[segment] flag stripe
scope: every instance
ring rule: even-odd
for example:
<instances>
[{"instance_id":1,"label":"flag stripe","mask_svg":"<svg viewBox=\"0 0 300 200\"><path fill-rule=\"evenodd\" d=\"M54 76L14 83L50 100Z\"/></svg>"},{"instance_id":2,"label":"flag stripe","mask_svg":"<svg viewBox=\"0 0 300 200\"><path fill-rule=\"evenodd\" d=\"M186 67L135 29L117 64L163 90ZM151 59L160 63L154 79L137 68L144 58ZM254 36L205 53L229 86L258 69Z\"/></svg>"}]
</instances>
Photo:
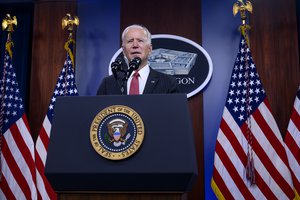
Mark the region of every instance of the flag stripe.
<instances>
[{"instance_id":1,"label":"flag stripe","mask_svg":"<svg viewBox=\"0 0 300 200\"><path fill-rule=\"evenodd\" d=\"M40 131L40 133L36 143L36 148L40 149L39 150L38 153L43 163L43 165L45 165L47 154L48 146L49 142L49 138L46 132L45 131L44 127L42 127Z\"/></svg>"},{"instance_id":2,"label":"flag stripe","mask_svg":"<svg viewBox=\"0 0 300 200\"><path fill-rule=\"evenodd\" d=\"M220 158L224 164L225 168L227 168L227 171L234 182L236 184L233 184L239 186L234 189L234 191L231 187L230 190L233 194L234 197L235 195L235 199L242 199L242 197L243 196L244 200L246 198L250 200L251 199L255 199L249 191L243 181L236 169L236 168L232 163L229 157L226 153L218 141L216 144L216 150L218 153L219 160ZM238 191L242 196L241 196L238 195L237 197ZM232 155L233 154L229 155L232 156Z\"/></svg>"},{"instance_id":3,"label":"flag stripe","mask_svg":"<svg viewBox=\"0 0 300 200\"><path fill-rule=\"evenodd\" d=\"M288 158L288 161L290 166L296 197L296 199L300 199L299 195L300 193L300 130L300 102L299 98L300 94L300 88L299 86L298 91L295 100L288 126L284 141L285 141L286 145L285 147Z\"/></svg>"},{"instance_id":4,"label":"flag stripe","mask_svg":"<svg viewBox=\"0 0 300 200\"><path fill-rule=\"evenodd\" d=\"M21 170L18 166L18 164L24 164L23 160L21 159L21 155L16 155L21 153L15 148L16 144L12 137L8 136L12 134L8 130L5 134L5 139L1 141L3 146L2 151L3 156L4 154L4 160L6 160L5 167L6 168L2 168L3 174L6 178L9 186L15 186L14 189L14 195L21 196L25 195L28 199L31 195L27 192L30 192L30 189L23 175ZM18 163L17 163L15 159L16 158L18 159ZM17 190L18 187L21 191ZM7 165L8 167L7 169L6 167ZM8 170L10 171L5 171ZM14 173L9 173L12 172ZM23 193L22 195L20 194Z\"/></svg>"},{"instance_id":5,"label":"flag stripe","mask_svg":"<svg viewBox=\"0 0 300 200\"><path fill-rule=\"evenodd\" d=\"M269 142L263 137L261 137L265 134L260 133L259 136L262 136L257 139L255 138L257 137L253 137L253 147L255 154L259 159L260 160L262 165L259 165L255 159L254 163L255 167L260 166L266 168L266 172L264 172L270 175L269 179L271 179L277 183L278 184L273 183L273 185L268 187L276 187L272 191L278 194L276 195L281 195L282 192L286 192L287 194L286 193L287 197L290 191L291 192L292 190L286 182L279 171L276 169L281 165L278 162L282 164L279 159L276 160L278 165L277 164L277 168L273 165L276 153L273 149L272 149L270 144L267 145L265 144ZM257 127L258 125L252 121L252 127L257 133L260 132L259 128L261 127L262 121L259 121L260 125ZM269 157L267 153L265 152L273 152ZM268 149L264 149L263 146L267 146L270 147ZM262 139L264 141L261 147L260 143ZM282 187L281 188L276 185L280 185ZM283 189L282 188L287 190L281 191ZM254 113L255 116L258 113ZM245 133L247 131L243 131L245 135ZM271 156L272 160L270 158ZM260 119L263 120L265 119Z\"/></svg>"},{"instance_id":6,"label":"flag stripe","mask_svg":"<svg viewBox=\"0 0 300 200\"><path fill-rule=\"evenodd\" d=\"M286 151L289 158L289 162L290 166L292 172L291 172L293 180L294 186L298 191L300 188L300 177L299 168L300 170L299 160L298 160L294 157L293 156L289 148L287 148ZM300 156L299 154L298 158ZM297 172L298 170L298 174Z\"/></svg>"},{"instance_id":7,"label":"flag stripe","mask_svg":"<svg viewBox=\"0 0 300 200\"><path fill-rule=\"evenodd\" d=\"M213 181L215 182L214 191L218 191L221 193L217 193L217 197L221 197L219 199L223 197L225 198L223 199L234 199L227 187L224 181L221 177L217 169L215 167L213 174L213 178L214 176Z\"/></svg>"},{"instance_id":8,"label":"flag stripe","mask_svg":"<svg viewBox=\"0 0 300 200\"><path fill-rule=\"evenodd\" d=\"M6 174L3 174L2 179L1 177L0 190L0 199L7 199L12 200L16 199L16 198L13 193L13 192L9 186L7 181L5 177L5 175L9 174L10 175L6 177L12 177L12 172L11 174L9 167L7 170L7 166L6 161L4 157L1 157L4 169L6 172ZM14 192L17 193L22 193L21 189L18 186L15 182L14 183L16 186ZM16 180L11 180L11 182L15 181ZM20 191L21 192L16 191L18 190ZM25 198L24 195L23 197Z\"/></svg>"},{"instance_id":9,"label":"flag stripe","mask_svg":"<svg viewBox=\"0 0 300 200\"><path fill-rule=\"evenodd\" d=\"M222 146L228 150L228 148L234 148L236 153L238 156L238 158L232 156L232 154L231 153L230 158L231 160L235 160L239 159L243 163L237 163L236 162L235 167L239 167L241 168L246 166L247 158L246 154L247 150L247 142L242 133L239 129L238 125L235 122L226 108L224 110L223 118L220 126L224 134L228 139L230 141L231 145L226 145L226 143L222 142ZM265 196L270 198L271 199L276 198L272 191L270 189L263 180L268 178L266 176L262 178L261 175L263 176L269 173L262 167L258 169L260 170L264 170L263 172L259 171L260 172L256 171L256 179L258 183L257 186L258 187L260 191L254 191L252 192L257 194L254 196L258 199L260 199ZM218 140L223 135L219 132L218 136ZM242 170L239 175L242 177L244 173ZM231 128L235 129L235 133L233 132ZM244 144L244 148L243 149L241 144ZM241 143L237 140L238 137L241 142ZM228 124L232 125L229 128ZM262 163L259 161L254 161L257 162ZM241 169L245 171L245 168ZM263 192L263 194L259 193Z\"/></svg>"},{"instance_id":10,"label":"flag stripe","mask_svg":"<svg viewBox=\"0 0 300 200\"><path fill-rule=\"evenodd\" d=\"M37 172L37 179L39 183L40 184L37 184L38 189L39 193L40 196L41 194L42 199L51 199L56 198L56 195L47 179L46 178L42 173L44 172L44 170L40 171L39 169L44 169L44 166L39 156L37 154L36 158Z\"/></svg>"},{"instance_id":11,"label":"flag stripe","mask_svg":"<svg viewBox=\"0 0 300 200\"><path fill-rule=\"evenodd\" d=\"M294 164L298 165L299 167L300 163L300 148L296 142L297 141L300 141L300 139L298 140L296 138L294 139L290 132L288 132L285 137L286 146L287 146L289 151L288 154L293 157L293 162L295 162ZM300 133L298 130L297 134L300 135ZM291 121L290 124L292 123Z\"/></svg>"},{"instance_id":12,"label":"flag stripe","mask_svg":"<svg viewBox=\"0 0 300 200\"><path fill-rule=\"evenodd\" d=\"M227 169L224 165L225 165L220 158L219 154L218 156L217 154L215 157L215 166L219 166L215 168L218 173L227 174L226 179L222 179L224 180L222 181L226 183L226 187L230 194L231 195L224 193L227 191L223 189L225 188L220 188L220 191L222 191L222 195L223 194L226 200L227 198L228 200L229 196L233 196L233 199L243 199L243 197L241 193L237 187L234 183L234 181L230 175L228 170ZM217 178L214 178L214 180L217 180Z\"/></svg>"},{"instance_id":13,"label":"flag stripe","mask_svg":"<svg viewBox=\"0 0 300 200\"><path fill-rule=\"evenodd\" d=\"M291 119L294 123L298 131L299 129L300 131L300 123L296 123L300 121L300 113L299 115L300 109L300 100L296 97L294 104L294 105L291 116L290 121Z\"/></svg>"},{"instance_id":14,"label":"flag stripe","mask_svg":"<svg viewBox=\"0 0 300 200\"><path fill-rule=\"evenodd\" d=\"M273 117L269 110L268 102L266 99L258 108L259 112L257 111L253 113L253 118L254 116L256 123L257 121L257 127L261 127L263 134L259 134L259 136L266 136L272 148L275 152L281 159L284 163L282 163L284 167L286 166L287 162L287 158L285 152L284 144L279 130Z\"/></svg>"},{"instance_id":15,"label":"flag stripe","mask_svg":"<svg viewBox=\"0 0 300 200\"><path fill-rule=\"evenodd\" d=\"M28 167L26 170L30 170L28 178L30 182L34 183L35 181L35 172L34 153L34 144L31 138L25 137L22 135L20 133L25 133L25 135L30 135L30 133L27 125L25 124L28 124L25 114L23 114L22 118L16 121L16 123L10 127L11 132L15 133L19 133L20 134L13 134L15 138L15 140L20 150L21 149L22 149L21 153L23 158L25 157L28 159L24 159ZM31 187L32 191L35 189ZM31 185L34 186L34 184Z\"/></svg>"}]
</instances>

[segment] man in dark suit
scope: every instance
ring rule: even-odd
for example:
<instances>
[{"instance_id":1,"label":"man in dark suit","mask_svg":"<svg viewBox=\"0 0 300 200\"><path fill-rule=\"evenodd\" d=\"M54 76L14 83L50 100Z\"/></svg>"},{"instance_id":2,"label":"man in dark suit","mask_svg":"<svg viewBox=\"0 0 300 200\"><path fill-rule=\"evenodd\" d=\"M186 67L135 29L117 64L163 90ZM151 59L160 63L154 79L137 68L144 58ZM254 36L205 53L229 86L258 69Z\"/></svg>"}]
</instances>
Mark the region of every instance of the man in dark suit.
<instances>
[{"instance_id":1,"label":"man in dark suit","mask_svg":"<svg viewBox=\"0 0 300 200\"><path fill-rule=\"evenodd\" d=\"M124 30L122 34L122 46L125 63L129 64L133 60L137 57L141 59L139 67L126 77L126 79L124 82L124 78L118 78L112 75L104 78L97 92L98 95L121 94L132 94L175 93L179 93L179 91L176 79L172 76L161 73L154 70L149 66L148 57L150 56L152 49L151 39L151 35L147 28L143 26L137 25L131 25ZM125 90L122 92L123 88Z\"/></svg>"}]
</instances>

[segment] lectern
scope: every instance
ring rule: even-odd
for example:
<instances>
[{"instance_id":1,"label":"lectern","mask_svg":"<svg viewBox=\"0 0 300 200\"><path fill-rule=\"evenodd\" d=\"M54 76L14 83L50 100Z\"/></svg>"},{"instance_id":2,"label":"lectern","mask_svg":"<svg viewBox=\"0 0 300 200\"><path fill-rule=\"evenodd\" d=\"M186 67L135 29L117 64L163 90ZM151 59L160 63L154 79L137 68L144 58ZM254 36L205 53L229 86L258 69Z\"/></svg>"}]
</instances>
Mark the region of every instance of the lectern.
<instances>
[{"instance_id":1,"label":"lectern","mask_svg":"<svg viewBox=\"0 0 300 200\"><path fill-rule=\"evenodd\" d=\"M115 196L118 200L125 196L129 199L139 198L145 195L158 199L180 199L181 195L190 190L197 175L197 166L193 133L187 101L186 94L154 94L150 95L120 95L98 96L58 97L55 109L45 170L45 174L55 191L57 191L61 199L76 199L76 195L81 197L85 195L95 199L100 199L104 196ZM119 160L111 160L99 155L91 143L90 134L92 122L102 109L117 105L129 107L139 114L144 124L144 137L139 149L134 154L127 158Z\"/></svg>"}]
</instances>

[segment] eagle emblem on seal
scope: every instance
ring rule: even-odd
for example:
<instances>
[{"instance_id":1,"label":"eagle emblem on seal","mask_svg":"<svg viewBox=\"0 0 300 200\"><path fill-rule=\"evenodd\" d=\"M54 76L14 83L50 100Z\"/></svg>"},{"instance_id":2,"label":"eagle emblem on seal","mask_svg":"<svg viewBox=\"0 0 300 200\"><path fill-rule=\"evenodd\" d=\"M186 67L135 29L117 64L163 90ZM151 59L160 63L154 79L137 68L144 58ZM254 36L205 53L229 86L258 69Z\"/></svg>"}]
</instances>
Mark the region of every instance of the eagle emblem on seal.
<instances>
[{"instance_id":1,"label":"eagle emblem on seal","mask_svg":"<svg viewBox=\"0 0 300 200\"><path fill-rule=\"evenodd\" d=\"M128 125L128 122L127 122L122 119L116 118L118 119L114 119L108 122L107 125L109 136L109 141L116 147L118 147L122 145L125 145L127 140L131 137L130 133L126 134Z\"/></svg>"}]
</instances>

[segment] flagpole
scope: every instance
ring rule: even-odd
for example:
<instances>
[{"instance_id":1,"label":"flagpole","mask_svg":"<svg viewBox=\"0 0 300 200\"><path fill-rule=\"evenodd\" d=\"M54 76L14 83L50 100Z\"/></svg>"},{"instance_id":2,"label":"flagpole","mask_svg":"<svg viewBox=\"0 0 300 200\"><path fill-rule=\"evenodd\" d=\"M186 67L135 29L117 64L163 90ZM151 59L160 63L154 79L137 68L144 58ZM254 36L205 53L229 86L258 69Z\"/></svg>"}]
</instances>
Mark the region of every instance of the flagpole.
<instances>
[{"instance_id":1,"label":"flagpole","mask_svg":"<svg viewBox=\"0 0 300 200\"><path fill-rule=\"evenodd\" d=\"M14 25L17 26L17 20L16 16L11 17L10 14L6 14L6 15L2 22L2 30L6 30L8 33L7 40L5 46L6 51L8 52L11 58L12 58L12 52L13 42L11 36L11 35L14 30ZM2 138L4 133L3 132L3 128L4 108L4 103L5 89L3 89L1 93L1 97L0 124L0 183L2 179L2 161L1 157L2 153ZM4 64L3 69L3 77L2 82L4 85L5 88L5 82L6 76L5 78L6 72L6 67Z\"/></svg>"},{"instance_id":2,"label":"flagpole","mask_svg":"<svg viewBox=\"0 0 300 200\"><path fill-rule=\"evenodd\" d=\"M256 184L255 175L255 169L253 155L253 137L251 122L251 114L249 109L247 109L247 116L246 124L247 122L246 138L248 143L247 146L247 164L246 162L245 172L246 178L249 182L251 186ZM249 49L250 45L248 34L248 30L250 30L250 25L246 24L247 16L247 11L251 13L252 13L253 9L252 5L250 1L246 1L246 3L245 4L243 0L238 0L233 6L233 13L234 17L239 11L242 23L239 27L239 29L238 29L244 38ZM245 77L246 81L246 107L248 108L250 105L250 85L249 87L250 81L250 74L249 69L250 67L247 59L245 59L246 73ZM248 54L247 51L246 54Z\"/></svg>"}]
</instances>

